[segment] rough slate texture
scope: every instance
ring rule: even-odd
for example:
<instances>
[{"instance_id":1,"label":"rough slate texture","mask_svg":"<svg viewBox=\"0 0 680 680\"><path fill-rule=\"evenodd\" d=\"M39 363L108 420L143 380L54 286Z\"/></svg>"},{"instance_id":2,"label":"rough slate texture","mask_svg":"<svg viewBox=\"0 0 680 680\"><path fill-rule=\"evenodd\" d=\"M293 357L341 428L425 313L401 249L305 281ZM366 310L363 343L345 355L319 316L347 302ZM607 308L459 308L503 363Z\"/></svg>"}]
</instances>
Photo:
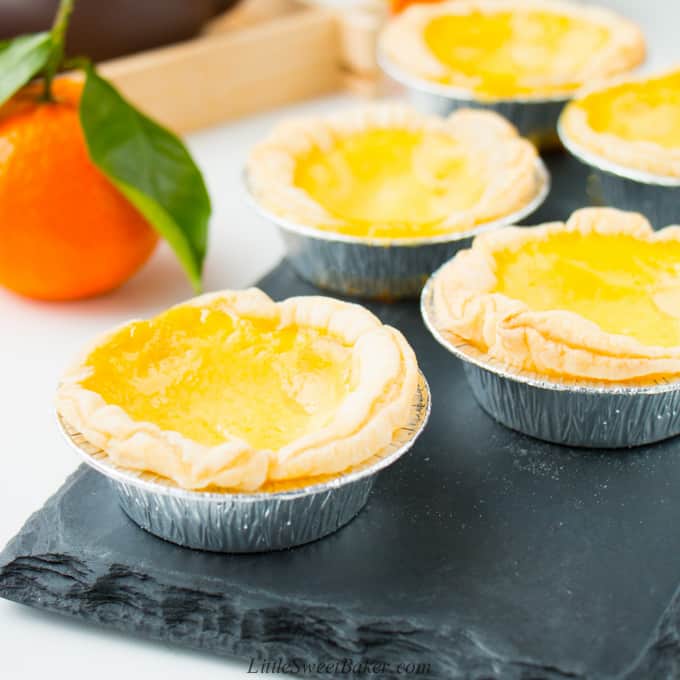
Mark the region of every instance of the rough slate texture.
<instances>
[{"instance_id":1,"label":"rough slate texture","mask_svg":"<svg viewBox=\"0 0 680 680\"><path fill-rule=\"evenodd\" d=\"M216 555L183 549L150 536L129 521L116 504L112 490L96 473L80 468L0 555L0 596L150 638L246 658L321 661L349 658L363 661L428 663L432 678L680 678L680 599L674 594L680 581L680 552L676 547L680 514L680 440L620 453L586 452L544 444L512 432L493 422L472 400L459 364L432 340L422 326L415 303L372 306L384 320L402 329L413 343L434 393L431 425L412 452L380 476L366 510L346 528L321 541L291 551L251 556ZM541 212L541 220L563 216L582 201L583 174L566 159L551 162L574 199L557 194ZM262 286L276 297L315 292L295 277L285 263L265 279ZM397 677L388 671L376 677Z\"/></svg>"}]
</instances>

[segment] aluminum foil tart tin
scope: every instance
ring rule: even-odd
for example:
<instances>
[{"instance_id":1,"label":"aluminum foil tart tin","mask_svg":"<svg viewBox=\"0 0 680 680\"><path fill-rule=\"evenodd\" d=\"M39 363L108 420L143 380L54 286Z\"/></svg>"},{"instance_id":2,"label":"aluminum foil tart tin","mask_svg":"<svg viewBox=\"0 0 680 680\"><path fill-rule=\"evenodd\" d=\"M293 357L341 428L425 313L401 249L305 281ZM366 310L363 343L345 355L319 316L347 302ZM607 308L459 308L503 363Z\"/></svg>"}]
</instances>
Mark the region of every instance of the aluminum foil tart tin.
<instances>
[{"instance_id":1,"label":"aluminum foil tart tin","mask_svg":"<svg viewBox=\"0 0 680 680\"><path fill-rule=\"evenodd\" d=\"M557 122L564 107L572 98L572 94L560 94L550 97L519 97L495 99L479 98L469 90L432 82L410 75L392 62L379 47L378 52L378 62L383 71L392 79L404 87L408 98L415 108L425 113L444 116L462 108L469 108L491 110L501 115L514 124L521 136L529 139L539 148L544 150L558 147Z\"/></svg>"},{"instance_id":2,"label":"aluminum foil tart tin","mask_svg":"<svg viewBox=\"0 0 680 680\"><path fill-rule=\"evenodd\" d=\"M344 474L313 485L281 491L251 493L201 492L181 489L171 481L153 474L126 469L114 465L105 452L90 443L59 416L58 421L62 433L84 462L106 477L116 492L123 511L143 529L159 537L182 546L209 551L237 553L260 552L289 548L316 540L337 530L354 518L365 505L378 472L395 462L411 448L427 423L431 408L429 387L422 373L417 396L413 409L411 422L397 432L391 445L368 461Z\"/></svg>"},{"instance_id":3,"label":"aluminum foil tart tin","mask_svg":"<svg viewBox=\"0 0 680 680\"><path fill-rule=\"evenodd\" d=\"M505 426L536 438L558 444L590 448L622 448L650 444L680 434L680 381L666 381L644 386L611 385L606 383L549 380L541 375L504 367L461 339L442 332L437 325L433 301L433 283L436 273L425 287L421 299L421 311L425 324L437 341L452 354L462 360L466 377L476 400L489 415Z\"/></svg>"},{"instance_id":4,"label":"aluminum foil tart tin","mask_svg":"<svg viewBox=\"0 0 680 680\"><path fill-rule=\"evenodd\" d=\"M468 247L473 237L483 232L518 222L535 212L545 200L550 190L550 176L543 162L537 158L535 170L539 189L534 199L520 210L493 221L478 225L473 230L419 239L374 239L357 237L297 224L278 216L263 206L251 191L247 171L242 175L247 199L256 212L278 226L285 243L290 263L300 276L320 288L345 295L386 301L418 297L429 275L462 248Z\"/></svg>"},{"instance_id":5,"label":"aluminum foil tart tin","mask_svg":"<svg viewBox=\"0 0 680 680\"><path fill-rule=\"evenodd\" d=\"M561 124L558 124L558 132L563 146L578 160L590 168L588 191L590 199L596 204L612 206L620 209L639 212L646 216L656 230L666 226L680 223L680 178L657 175L617 164L589 151L571 140Z\"/></svg>"}]
</instances>

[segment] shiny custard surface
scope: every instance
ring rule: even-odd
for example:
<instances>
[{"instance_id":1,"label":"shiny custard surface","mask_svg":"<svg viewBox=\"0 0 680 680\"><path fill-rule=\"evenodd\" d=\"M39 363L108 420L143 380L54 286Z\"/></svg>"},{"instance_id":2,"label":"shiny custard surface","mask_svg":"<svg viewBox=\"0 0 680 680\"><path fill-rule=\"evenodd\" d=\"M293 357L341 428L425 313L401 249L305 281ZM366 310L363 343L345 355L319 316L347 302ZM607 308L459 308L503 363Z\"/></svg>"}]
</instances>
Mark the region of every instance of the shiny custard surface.
<instances>
[{"instance_id":1,"label":"shiny custard surface","mask_svg":"<svg viewBox=\"0 0 680 680\"><path fill-rule=\"evenodd\" d=\"M389 129L376 129L350 135L337 141L331 149L314 149L297 161L293 184L304 191L341 223L332 230L352 236L386 238L417 238L451 232L442 222L454 213L469 209L478 202L484 191L484 173L451 136L442 133Z\"/></svg>"},{"instance_id":2,"label":"shiny custard surface","mask_svg":"<svg viewBox=\"0 0 680 680\"><path fill-rule=\"evenodd\" d=\"M215 307L183 307L168 310L152 320L135 322L121 329L89 355L86 364L91 373L82 382L83 387L101 395L108 404L120 406L136 421L149 422L207 446L215 446L235 436L244 440L256 449L277 450L307 433L324 427L333 417L338 406L351 389L352 373L351 349L323 331L301 327L281 327L274 321L237 318Z\"/></svg>"},{"instance_id":3,"label":"shiny custard surface","mask_svg":"<svg viewBox=\"0 0 680 680\"><path fill-rule=\"evenodd\" d=\"M606 46L611 32L605 27L580 18L547 11L529 10L517 10L489 13L479 11L460 15L445 15L434 18L425 27L424 40L432 54L453 72L445 83L471 88L479 95L492 98L537 94L550 95L578 88L581 84L573 74L580 73L594 54Z\"/></svg>"},{"instance_id":4,"label":"shiny custard surface","mask_svg":"<svg viewBox=\"0 0 680 680\"><path fill-rule=\"evenodd\" d=\"M680 346L680 242L650 243L628 235L612 235L565 233L524 244L518 249L507 249L495 254L497 283L495 291L522 301L533 311L565 310L576 313L598 324L605 332L633 337L644 345L668 347Z\"/></svg>"},{"instance_id":5,"label":"shiny custard surface","mask_svg":"<svg viewBox=\"0 0 680 680\"><path fill-rule=\"evenodd\" d=\"M638 141L655 143L665 148L680 148L680 70L661 77L643 81L626 83L588 95L574 104L585 111L590 127L597 132L611 134L627 141Z\"/></svg>"}]
</instances>

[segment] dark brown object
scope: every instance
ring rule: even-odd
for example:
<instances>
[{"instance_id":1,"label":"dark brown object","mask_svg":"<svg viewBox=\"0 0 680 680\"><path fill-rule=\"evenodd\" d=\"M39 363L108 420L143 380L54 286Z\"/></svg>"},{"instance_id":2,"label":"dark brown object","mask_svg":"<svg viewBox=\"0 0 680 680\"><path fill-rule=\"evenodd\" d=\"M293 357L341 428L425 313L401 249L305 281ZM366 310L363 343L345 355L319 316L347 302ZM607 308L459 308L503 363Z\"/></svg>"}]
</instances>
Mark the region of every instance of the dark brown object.
<instances>
[{"instance_id":1,"label":"dark brown object","mask_svg":"<svg viewBox=\"0 0 680 680\"><path fill-rule=\"evenodd\" d=\"M157 47L188 39L196 35L211 18L235 5L239 0L121 0L77 0L67 36L67 52L71 55L87 56L98 61ZM10 38L17 35L49 29L56 12L59 0L0 0L0 39Z\"/></svg>"}]
</instances>

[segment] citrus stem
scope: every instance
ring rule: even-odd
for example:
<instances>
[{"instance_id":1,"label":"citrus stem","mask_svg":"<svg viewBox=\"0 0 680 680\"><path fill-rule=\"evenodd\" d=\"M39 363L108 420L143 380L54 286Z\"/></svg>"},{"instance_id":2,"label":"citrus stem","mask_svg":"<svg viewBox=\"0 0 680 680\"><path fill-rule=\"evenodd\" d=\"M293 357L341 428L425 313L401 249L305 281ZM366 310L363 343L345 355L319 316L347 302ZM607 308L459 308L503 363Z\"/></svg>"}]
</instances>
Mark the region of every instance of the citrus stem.
<instances>
[{"instance_id":1,"label":"citrus stem","mask_svg":"<svg viewBox=\"0 0 680 680\"><path fill-rule=\"evenodd\" d=\"M52 88L52 82L62 62L64 55L65 38L70 16L73 10L75 0L60 0L60 4L51 29L52 51L46 66L45 75L45 86L43 94L43 99L47 101L53 101Z\"/></svg>"}]
</instances>

